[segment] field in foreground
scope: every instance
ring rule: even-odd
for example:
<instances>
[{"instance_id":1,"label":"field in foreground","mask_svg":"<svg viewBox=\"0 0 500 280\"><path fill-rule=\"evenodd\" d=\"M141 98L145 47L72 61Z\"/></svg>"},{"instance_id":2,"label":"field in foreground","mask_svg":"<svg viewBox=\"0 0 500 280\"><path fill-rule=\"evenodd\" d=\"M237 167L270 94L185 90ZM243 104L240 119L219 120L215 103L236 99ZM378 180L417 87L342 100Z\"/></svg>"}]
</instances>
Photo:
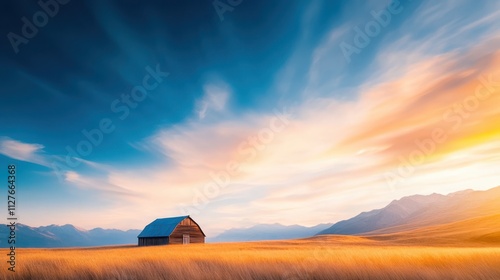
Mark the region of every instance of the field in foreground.
<instances>
[{"instance_id":1,"label":"field in foreground","mask_svg":"<svg viewBox=\"0 0 500 280\"><path fill-rule=\"evenodd\" d=\"M500 279L500 248L497 244L477 243L453 247L449 244L427 245L392 243L389 238L373 238L349 236L320 236L316 238L288 241L210 244L175 245L154 247L121 247L74 249L17 249L18 260L16 273L8 272L5 261L0 275L2 279L179 279L419 279Z\"/></svg>"}]
</instances>

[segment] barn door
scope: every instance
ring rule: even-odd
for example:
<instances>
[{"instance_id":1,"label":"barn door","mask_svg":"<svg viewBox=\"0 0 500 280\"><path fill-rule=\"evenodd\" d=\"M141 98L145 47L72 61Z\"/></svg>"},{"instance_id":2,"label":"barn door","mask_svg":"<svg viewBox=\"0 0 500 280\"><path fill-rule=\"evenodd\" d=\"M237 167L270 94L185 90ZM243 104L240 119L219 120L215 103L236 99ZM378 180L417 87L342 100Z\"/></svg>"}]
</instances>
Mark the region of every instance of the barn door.
<instances>
[{"instance_id":1,"label":"barn door","mask_svg":"<svg viewBox=\"0 0 500 280\"><path fill-rule=\"evenodd\" d=\"M189 244L190 242L190 238L189 234L183 234L183 244Z\"/></svg>"}]
</instances>

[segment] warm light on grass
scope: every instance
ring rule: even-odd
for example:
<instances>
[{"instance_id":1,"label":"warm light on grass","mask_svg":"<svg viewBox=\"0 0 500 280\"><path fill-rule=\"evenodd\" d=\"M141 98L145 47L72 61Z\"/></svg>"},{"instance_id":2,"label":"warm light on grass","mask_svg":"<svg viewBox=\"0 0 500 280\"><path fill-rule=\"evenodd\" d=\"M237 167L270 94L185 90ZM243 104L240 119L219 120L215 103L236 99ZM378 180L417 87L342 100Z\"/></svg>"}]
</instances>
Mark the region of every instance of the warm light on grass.
<instances>
[{"instance_id":1,"label":"warm light on grass","mask_svg":"<svg viewBox=\"0 0 500 280\"><path fill-rule=\"evenodd\" d=\"M376 241L361 237L339 237L334 236L292 241L177 245L146 247L120 247L77 249L18 249L19 264L15 273L8 272L6 268L1 272L2 279L137 279L376 279L500 279L500 247L444 247L392 245L389 241Z\"/></svg>"}]
</instances>

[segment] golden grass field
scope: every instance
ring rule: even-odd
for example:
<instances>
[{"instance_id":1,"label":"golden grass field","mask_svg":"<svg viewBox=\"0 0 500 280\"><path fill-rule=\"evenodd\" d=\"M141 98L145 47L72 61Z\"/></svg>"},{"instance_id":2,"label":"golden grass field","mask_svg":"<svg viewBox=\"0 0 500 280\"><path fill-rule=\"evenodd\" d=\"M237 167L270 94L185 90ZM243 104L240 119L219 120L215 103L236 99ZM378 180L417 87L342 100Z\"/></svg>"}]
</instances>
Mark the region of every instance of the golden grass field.
<instances>
[{"instance_id":1,"label":"golden grass field","mask_svg":"<svg viewBox=\"0 0 500 280\"><path fill-rule=\"evenodd\" d=\"M483 246L479 244L470 244L463 247L406 245L394 245L389 241L376 241L362 237L324 236L316 238L288 241L235 243L176 245L141 247L134 246L80 249L19 249L17 271L13 273L3 269L1 275L3 279L185 279L426 279L500 279L500 246Z\"/></svg>"},{"instance_id":2,"label":"golden grass field","mask_svg":"<svg viewBox=\"0 0 500 280\"><path fill-rule=\"evenodd\" d=\"M390 234L382 234L363 236L342 236L328 235L298 240L237 243L219 243L142 247L132 246L70 249L17 249L17 272L8 272L6 263L0 274L2 279L35 279L46 280L69 279L258 279L467 279L475 280L484 279L500 280L500 215L491 215L453 223Z\"/></svg>"}]
</instances>

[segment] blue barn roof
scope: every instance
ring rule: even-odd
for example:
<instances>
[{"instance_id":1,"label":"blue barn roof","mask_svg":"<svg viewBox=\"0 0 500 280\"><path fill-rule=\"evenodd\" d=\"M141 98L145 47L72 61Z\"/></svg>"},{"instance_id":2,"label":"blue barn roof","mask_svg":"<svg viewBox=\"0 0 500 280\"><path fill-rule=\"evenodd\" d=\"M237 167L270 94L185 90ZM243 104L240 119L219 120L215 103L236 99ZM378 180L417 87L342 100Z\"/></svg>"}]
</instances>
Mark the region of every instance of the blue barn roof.
<instances>
[{"instance_id":1,"label":"blue barn roof","mask_svg":"<svg viewBox=\"0 0 500 280\"><path fill-rule=\"evenodd\" d=\"M179 223L185 219L190 217L188 216L178 216L180 217L161 218L157 219L151 223L147 225L144 229L138 236L138 238L159 237L166 237L170 236Z\"/></svg>"}]
</instances>

